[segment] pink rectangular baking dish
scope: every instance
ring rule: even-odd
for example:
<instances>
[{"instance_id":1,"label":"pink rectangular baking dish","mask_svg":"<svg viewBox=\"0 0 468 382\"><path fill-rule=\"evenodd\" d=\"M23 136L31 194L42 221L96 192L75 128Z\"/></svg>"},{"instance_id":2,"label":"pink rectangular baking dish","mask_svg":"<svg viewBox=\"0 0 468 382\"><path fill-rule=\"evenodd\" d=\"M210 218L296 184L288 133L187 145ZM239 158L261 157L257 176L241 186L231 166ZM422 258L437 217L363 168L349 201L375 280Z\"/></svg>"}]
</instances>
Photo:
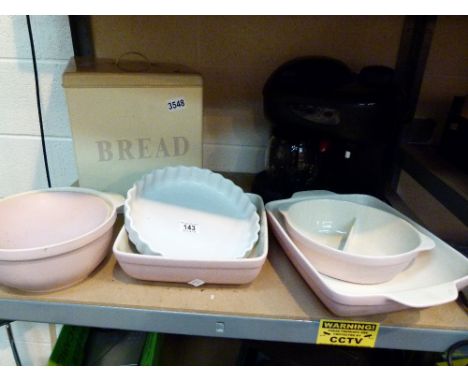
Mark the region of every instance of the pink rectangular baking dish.
<instances>
[{"instance_id":1,"label":"pink rectangular baking dish","mask_svg":"<svg viewBox=\"0 0 468 382\"><path fill-rule=\"evenodd\" d=\"M189 260L165 258L162 256L139 254L129 240L125 227L121 229L113 245L113 251L119 264L126 274L136 279L151 281L171 282L188 283L195 286L199 286L206 283L215 284L244 284L253 281L259 274L266 260L268 249L268 229L266 213L263 202L260 196L253 194L247 194L250 199L257 209L260 219L260 227L259 238L248 256L244 258L221 260L199 260L193 259Z\"/></svg>"},{"instance_id":2,"label":"pink rectangular baking dish","mask_svg":"<svg viewBox=\"0 0 468 382\"><path fill-rule=\"evenodd\" d=\"M443 241L421 226L378 199L368 195L340 195L325 191L309 191L295 194L291 199L280 200L271 202L266 205L267 215L273 231L283 249L293 264L309 286L329 310L340 316L349 316L378 314L412 308L423 308L448 303L457 299L459 291L468 285L468 259ZM345 200L366 205L386 211L404 219L420 231L433 239L436 245L434 249L421 255L405 270L388 282L372 285L356 284L343 281L326 276L318 272L306 257L297 247L288 235L278 209L299 200L303 200L309 198L320 198Z\"/></svg>"}]
</instances>

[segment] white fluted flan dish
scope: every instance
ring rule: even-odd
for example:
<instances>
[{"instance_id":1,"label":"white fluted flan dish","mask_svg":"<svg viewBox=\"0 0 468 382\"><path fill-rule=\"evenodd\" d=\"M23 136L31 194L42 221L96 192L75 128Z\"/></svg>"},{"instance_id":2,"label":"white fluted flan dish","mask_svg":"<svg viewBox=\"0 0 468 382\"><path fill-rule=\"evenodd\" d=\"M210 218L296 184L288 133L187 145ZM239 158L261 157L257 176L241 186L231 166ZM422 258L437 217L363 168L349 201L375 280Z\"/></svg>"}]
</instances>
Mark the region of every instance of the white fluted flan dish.
<instances>
[{"instance_id":1,"label":"white fluted flan dish","mask_svg":"<svg viewBox=\"0 0 468 382\"><path fill-rule=\"evenodd\" d=\"M125 227L132 242L140 253L156 255L176 259L197 259L201 260L242 258L248 254L258 239L260 226L256 208L247 195L231 181L212 171L195 167L176 166L155 170L142 178L128 191L125 206Z\"/></svg>"}]
</instances>

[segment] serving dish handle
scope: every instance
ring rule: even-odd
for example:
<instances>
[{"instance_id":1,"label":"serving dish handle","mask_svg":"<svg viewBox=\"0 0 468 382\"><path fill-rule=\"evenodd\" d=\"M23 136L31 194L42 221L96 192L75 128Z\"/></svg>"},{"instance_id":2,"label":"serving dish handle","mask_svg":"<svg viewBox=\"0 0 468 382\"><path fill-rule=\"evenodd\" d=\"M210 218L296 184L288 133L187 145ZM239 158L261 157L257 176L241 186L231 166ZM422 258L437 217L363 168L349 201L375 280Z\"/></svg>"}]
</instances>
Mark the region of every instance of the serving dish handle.
<instances>
[{"instance_id":1,"label":"serving dish handle","mask_svg":"<svg viewBox=\"0 0 468 382\"><path fill-rule=\"evenodd\" d=\"M426 235L419 232L419 235L421 239L421 243L417 249L417 250L421 251L430 250L434 248L435 246L435 242L431 238Z\"/></svg>"},{"instance_id":2,"label":"serving dish handle","mask_svg":"<svg viewBox=\"0 0 468 382\"><path fill-rule=\"evenodd\" d=\"M396 302L414 308L421 308L448 303L457 299L458 293L457 287L454 282L449 282L422 289L417 289L405 291L401 291L396 294L388 294L387 297Z\"/></svg>"}]
</instances>

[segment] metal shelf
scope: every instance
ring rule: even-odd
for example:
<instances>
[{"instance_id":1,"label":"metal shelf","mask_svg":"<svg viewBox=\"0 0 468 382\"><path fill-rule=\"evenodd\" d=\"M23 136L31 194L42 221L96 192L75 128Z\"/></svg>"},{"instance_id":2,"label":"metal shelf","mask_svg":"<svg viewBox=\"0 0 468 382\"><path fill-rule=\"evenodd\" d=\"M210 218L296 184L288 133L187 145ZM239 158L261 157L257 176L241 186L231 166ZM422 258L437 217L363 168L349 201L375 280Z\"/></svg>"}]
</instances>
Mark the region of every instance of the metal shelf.
<instances>
[{"instance_id":1,"label":"metal shelf","mask_svg":"<svg viewBox=\"0 0 468 382\"><path fill-rule=\"evenodd\" d=\"M314 344L319 325L319 320L302 320L211 314L170 311L147 309L80 304L52 303L32 301L9 301L1 300L0 305L2 312L7 312L8 317L15 320L45 322L94 327L202 336L301 343ZM462 330L426 328L410 326L405 327L382 324L376 344L377 348L412 350L438 352L443 352L456 342L468 339L468 328Z\"/></svg>"},{"instance_id":2,"label":"metal shelf","mask_svg":"<svg viewBox=\"0 0 468 382\"><path fill-rule=\"evenodd\" d=\"M441 157L434 148L426 146L404 145L400 150L400 166L438 200L452 213L466 225L468 226L468 176L460 170L456 168Z\"/></svg>"}]
</instances>

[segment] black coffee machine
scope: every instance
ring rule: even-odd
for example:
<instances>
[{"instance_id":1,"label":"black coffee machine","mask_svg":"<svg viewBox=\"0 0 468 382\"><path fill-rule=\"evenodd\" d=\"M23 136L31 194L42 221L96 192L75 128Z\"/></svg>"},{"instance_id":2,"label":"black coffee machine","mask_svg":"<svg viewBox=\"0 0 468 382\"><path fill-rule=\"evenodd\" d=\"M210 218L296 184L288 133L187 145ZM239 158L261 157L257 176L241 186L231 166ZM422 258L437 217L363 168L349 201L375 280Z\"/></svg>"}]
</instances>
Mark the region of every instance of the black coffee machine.
<instances>
[{"instance_id":1,"label":"black coffee machine","mask_svg":"<svg viewBox=\"0 0 468 382\"><path fill-rule=\"evenodd\" d=\"M263 89L264 113L272 124L272 135L267 152L267 169L256 176L252 191L261 195L265 202L289 197L296 191L320 189L341 193L363 193L382 198L392 175L392 166L400 132L399 114L402 97L395 82L393 69L381 66L369 66L354 74L343 62L327 57L303 57L288 62L279 67L268 79Z\"/></svg>"}]
</instances>

